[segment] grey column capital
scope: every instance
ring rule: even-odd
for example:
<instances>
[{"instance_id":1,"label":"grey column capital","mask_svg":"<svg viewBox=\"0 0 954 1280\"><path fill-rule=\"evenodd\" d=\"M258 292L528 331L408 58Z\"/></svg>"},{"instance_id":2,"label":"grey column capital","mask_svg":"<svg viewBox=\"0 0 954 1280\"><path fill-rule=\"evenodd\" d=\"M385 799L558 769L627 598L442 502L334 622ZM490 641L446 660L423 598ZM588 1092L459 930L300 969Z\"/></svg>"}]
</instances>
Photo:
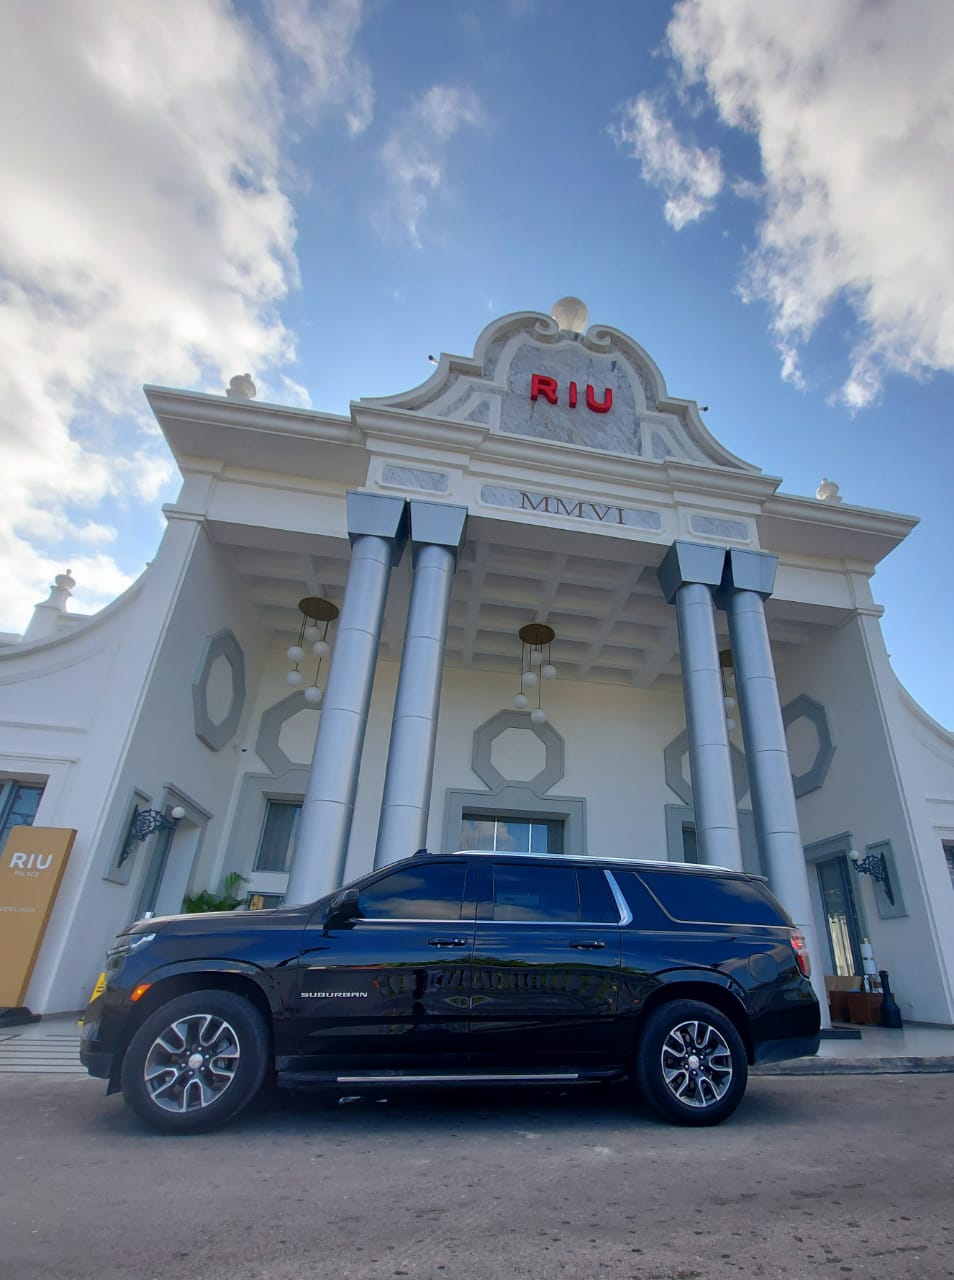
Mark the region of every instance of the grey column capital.
<instances>
[{"instance_id":1,"label":"grey column capital","mask_svg":"<svg viewBox=\"0 0 954 1280\"><path fill-rule=\"evenodd\" d=\"M689 584L701 584L717 589L723 580L726 557L726 548L677 540L668 549L657 571L657 578L667 603L673 604L680 588Z\"/></svg>"},{"instance_id":2,"label":"grey column capital","mask_svg":"<svg viewBox=\"0 0 954 1280\"><path fill-rule=\"evenodd\" d=\"M408 533L407 503L404 499L388 495L349 491L347 495L347 514L349 538L353 547L357 538L366 535L389 539L392 543L392 564L397 566L403 552Z\"/></svg>"},{"instance_id":3,"label":"grey column capital","mask_svg":"<svg viewBox=\"0 0 954 1280\"><path fill-rule=\"evenodd\" d=\"M457 554L464 542L468 508L455 505L411 499L408 503L409 513L410 539L415 550L422 545L432 545L446 548L453 553L455 568Z\"/></svg>"},{"instance_id":4,"label":"grey column capital","mask_svg":"<svg viewBox=\"0 0 954 1280\"><path fill-rule=\"evenodd\" d=\"M757 594L764 600L773 594L779 556L771 553L732 548L726 551L724 574L716 599L720 608L726 608L726 594L731 591L751 591Z\"/></svg>"}]
</instances>

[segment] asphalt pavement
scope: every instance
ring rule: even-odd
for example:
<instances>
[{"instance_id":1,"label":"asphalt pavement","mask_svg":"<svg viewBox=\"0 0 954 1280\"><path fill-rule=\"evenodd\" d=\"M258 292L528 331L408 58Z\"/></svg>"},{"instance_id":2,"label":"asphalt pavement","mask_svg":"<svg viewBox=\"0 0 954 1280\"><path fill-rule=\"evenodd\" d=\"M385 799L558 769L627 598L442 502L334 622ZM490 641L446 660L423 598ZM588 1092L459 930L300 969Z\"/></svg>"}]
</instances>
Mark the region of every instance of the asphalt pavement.
<instances>
[{"instance_id":1,"label":"asphalt pavement","mask_svg":"<svg viewBox=\"0 0 954 1280\"><path fill-rule=\"evenodd\" d=\"M5 1280L508 1280L783 1280L932 1280L953 1276L954 1077L952 1073L753 1078L739 1110L722 1126L697 1130L675 1128L654 1118L629 1088L367 1091L352 1096L319 1089L273 1093L216 1134L169 1138L144 1130L118 1096L106 1097L102 1082L75 1075L13 1072L0 1077L0 1276Z\"/></svg>"}]
</instances>

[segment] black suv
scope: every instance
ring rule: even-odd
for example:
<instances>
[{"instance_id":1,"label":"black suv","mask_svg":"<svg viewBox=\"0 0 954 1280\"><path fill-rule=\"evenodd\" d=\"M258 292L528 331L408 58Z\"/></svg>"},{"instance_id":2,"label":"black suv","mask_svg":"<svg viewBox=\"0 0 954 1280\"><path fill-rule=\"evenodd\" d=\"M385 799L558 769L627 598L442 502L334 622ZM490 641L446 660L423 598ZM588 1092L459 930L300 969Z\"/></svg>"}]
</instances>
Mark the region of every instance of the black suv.
<instances>
[{"instance_id":1,"label":"black suv","mask_svg":"<svg viewBox=\"0 0 954 1280\"><path fill-rule=\"evenodd\" d=\"M559 1082L634 1079L655 1110L680 1125L712 1125L731 1115L745 1091L749 1064L813 1054L818 1049L820 1018L803 939L761 878L711 867L577 857L465 852L436 855L421 853L372 873L314 904L265 911L180 916L139 921L120 934L107 957L105 990L87 1008L80 1057L91 1075L104 1078L149 1125L167 1132L189 1132L227 1121L254 1097L268 1076L326 1081L354 1090L385 1083Z\"/></svg>"}]
</instances>

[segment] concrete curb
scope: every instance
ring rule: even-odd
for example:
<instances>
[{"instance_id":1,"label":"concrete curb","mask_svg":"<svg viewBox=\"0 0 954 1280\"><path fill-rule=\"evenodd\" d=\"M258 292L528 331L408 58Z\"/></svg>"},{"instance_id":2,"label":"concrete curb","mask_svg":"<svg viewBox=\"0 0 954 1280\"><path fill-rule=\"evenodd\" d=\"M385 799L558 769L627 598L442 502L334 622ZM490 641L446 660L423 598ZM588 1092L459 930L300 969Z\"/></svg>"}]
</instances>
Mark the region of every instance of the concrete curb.
<instances>
[{"instance_id":1,"label":"concrete curb","mask_svg":"<svg viewBox=\"0 0 954 1280\"><path fill-rule=\"evenodd\" d=\"M891 1074L933 1074L954 1072L954 1056L911 1057L814 1057L761 1065L750 1069L751 1076L807 1076L837 1074L866 1075Z\"/></svg>"}]
</instances>

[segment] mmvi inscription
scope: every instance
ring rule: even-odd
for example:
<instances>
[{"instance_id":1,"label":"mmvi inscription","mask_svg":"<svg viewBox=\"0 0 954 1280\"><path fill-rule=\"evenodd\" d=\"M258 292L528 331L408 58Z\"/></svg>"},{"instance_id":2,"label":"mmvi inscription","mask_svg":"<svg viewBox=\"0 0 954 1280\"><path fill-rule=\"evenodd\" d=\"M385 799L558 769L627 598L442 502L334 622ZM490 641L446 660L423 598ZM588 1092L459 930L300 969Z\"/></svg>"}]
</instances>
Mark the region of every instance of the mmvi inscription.
<instances>
[{"instance_id":1,"label":"mmvi inscription","mask_svg":"<svg viewBox=\"0 0 954 1280\"><path fill-rule=\"evenodd\" d=\"M564 497L544 493L486 485L481 488L481 500L488 505L512 508L530 512L567 517L608 525L614 525L656 531L662 528L661 514L652 510L631 508L579 498Z\"/></svg>"}]
</instances>

